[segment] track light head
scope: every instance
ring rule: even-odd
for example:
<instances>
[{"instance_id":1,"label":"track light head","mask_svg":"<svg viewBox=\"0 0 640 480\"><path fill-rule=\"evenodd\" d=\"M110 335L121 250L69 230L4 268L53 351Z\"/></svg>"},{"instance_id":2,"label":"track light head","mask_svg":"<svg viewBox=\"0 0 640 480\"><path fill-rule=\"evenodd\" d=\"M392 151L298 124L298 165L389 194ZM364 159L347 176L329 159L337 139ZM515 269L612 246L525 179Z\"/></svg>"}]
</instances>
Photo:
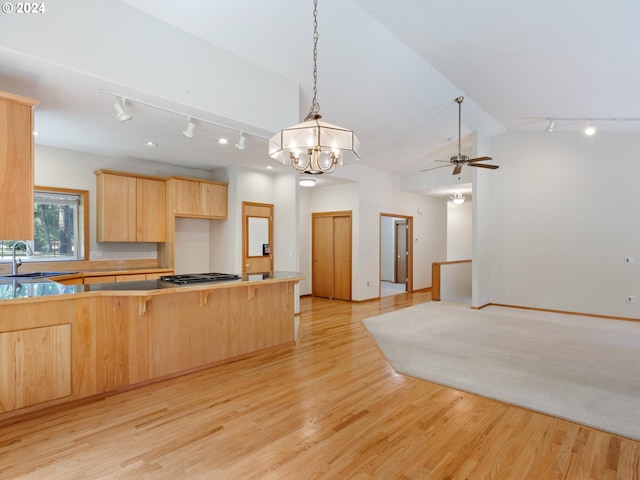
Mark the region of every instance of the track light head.
<instances>
[{"instance_id":1,"label":"track light head","mask_svg":"<svg viewBox=\"0 0 640 480\"><path fill-rule=\"evenodd\" d=\"M121 122L126 121L132 119L131 115L125 111L124 107L126 104L126 98L121 97L120 102L114 104L115 111L114 116L116 118Z\"/></svg>"},{"instance_id":2,"label":"track light head","mask_svg":"<svg viewBox=\"0 0 640 480\"><path fill-rule=\"evenodd\" d=\"M548 126L546 127L545 131L551 133L554 131L555 125L555 121L551 119L550 118Z\"/></svg>"},{"instance_id":3,"label":"track light head","mask_svg":"<svg viewBox=\"0 0 640 480\"><path fill-rule=\"evenodd\" d=\"M238 142L238 143L235 144L235 147L239 150L240 150L244 151L246 148L246 138L243 132L241 132Z\"/></svg>"},{"instance_id":4,"label":"track light head","mask_svg":"<svg viewBox=\"0 0 640 480\"><path fill-rule=\"evenodd\" d=\"M187 117L187 124L185 130L181 133L187 138L192 139L194 136L195 125L192 120L191 117Z\"/></svg>"}]
</instances>

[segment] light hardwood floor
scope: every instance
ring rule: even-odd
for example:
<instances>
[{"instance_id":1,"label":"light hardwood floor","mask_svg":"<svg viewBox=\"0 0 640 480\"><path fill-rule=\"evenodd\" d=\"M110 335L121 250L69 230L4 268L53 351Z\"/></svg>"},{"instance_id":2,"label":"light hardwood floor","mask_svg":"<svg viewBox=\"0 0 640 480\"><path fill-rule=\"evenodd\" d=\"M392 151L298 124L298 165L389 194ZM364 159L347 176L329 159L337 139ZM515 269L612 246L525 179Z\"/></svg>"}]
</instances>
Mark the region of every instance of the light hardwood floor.
<instances>
[{"instance_id":1,"label":"light hardwood floor","mask_svg":"<svg viewBox=\"0 0 640 480\"><path fill-rule=\"evenodd\" d=\"M386 297L378 301L357 304L303 297L299 345L290 349L236 362L30 419L0 429L0 479L261 479L510 479L639 479L640 443L484 398L394 373L360 322L363 318L429 300L429 292Z\"/></svg>"}]
</instances>

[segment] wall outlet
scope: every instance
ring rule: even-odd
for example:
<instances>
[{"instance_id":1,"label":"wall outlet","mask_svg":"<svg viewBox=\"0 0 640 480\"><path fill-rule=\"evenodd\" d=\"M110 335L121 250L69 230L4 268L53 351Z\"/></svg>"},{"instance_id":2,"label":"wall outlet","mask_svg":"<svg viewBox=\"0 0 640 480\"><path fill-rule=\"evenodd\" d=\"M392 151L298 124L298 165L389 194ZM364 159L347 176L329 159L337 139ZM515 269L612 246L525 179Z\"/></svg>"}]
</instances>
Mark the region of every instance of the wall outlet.
<instances>
[{"instance_id":1,"label":"wall outlet","mask_svg":"<svg viewBox=\"0 0 640 480\"><path fill-rule=\"evenodd\" d=\"M627 264L633 264L635 262L635 258L632 256L626 256L624 259L624 263Z\"/></svg>"},{"instance_id":2,"label":"wall outlet","mask_svg":"<svg viewBox=\"0 0 640 480\"><path fill-rule=\"evenodd\" d=\"M636 304L637 302L637 297L635 296L627 296L626 299L626 303L631 304Z\"/></svg>"}]
</instances>

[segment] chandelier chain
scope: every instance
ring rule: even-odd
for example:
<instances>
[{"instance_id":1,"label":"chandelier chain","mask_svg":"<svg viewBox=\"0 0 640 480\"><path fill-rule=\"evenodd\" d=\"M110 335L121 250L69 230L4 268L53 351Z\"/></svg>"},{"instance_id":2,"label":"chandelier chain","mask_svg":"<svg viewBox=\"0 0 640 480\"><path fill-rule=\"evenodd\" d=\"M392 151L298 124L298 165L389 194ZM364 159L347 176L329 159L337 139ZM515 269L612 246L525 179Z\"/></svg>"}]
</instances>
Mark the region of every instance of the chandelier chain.
<instances>
[{"instance_id":1,"label":"chandelier chain","mask_svg":"<svg viewBox=\"0 0 640 480\"><path fill-rule=\"evenodd\" d=\"M317 0L314 0L314 10L313 14L314 18L314 29L313 40L314 44L313 53L313 97L311 107L306 119L307 120L320 118L319 112L320 110L320 106L317 100L317 46L319 35L318 31L317 10Z\"/></svg>"}]
</instances>

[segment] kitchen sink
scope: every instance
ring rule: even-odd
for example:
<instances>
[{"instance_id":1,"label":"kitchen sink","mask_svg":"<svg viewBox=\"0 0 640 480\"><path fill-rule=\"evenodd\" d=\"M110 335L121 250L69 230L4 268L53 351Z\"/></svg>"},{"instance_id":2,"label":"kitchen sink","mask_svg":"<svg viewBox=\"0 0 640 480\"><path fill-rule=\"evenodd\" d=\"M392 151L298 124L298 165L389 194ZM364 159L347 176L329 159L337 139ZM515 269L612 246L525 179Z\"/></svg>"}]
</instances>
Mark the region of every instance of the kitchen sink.
<instances>
[{"instance_id":1,"label":"kitchen sink","mask_svg":"<svg viewBox=\"0 0 640 480\"><path fill-rule=\"evenodd\" d=\"M31 272L19 273L15 275L0 275L0 279L32 279L53 277L57 276L73 274L78 272L58 271L46 271L42 272Z\"/></svg>"}]
</instances>

